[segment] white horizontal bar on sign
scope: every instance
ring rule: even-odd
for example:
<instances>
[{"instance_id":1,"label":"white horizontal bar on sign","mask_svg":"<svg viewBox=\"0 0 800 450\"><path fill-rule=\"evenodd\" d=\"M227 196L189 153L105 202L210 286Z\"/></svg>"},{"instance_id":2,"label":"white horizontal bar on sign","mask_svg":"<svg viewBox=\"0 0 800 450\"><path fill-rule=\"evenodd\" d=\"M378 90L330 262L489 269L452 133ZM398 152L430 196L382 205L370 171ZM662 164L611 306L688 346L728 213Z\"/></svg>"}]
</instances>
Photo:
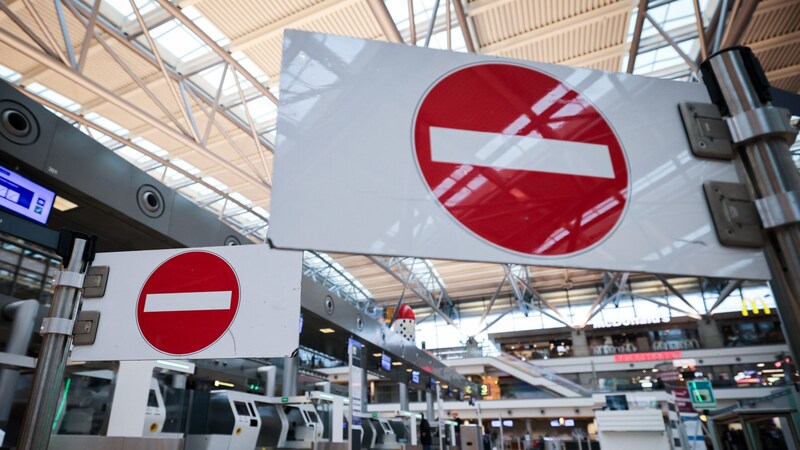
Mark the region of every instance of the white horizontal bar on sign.
<instances>
[{"instance_id":1,"label":"white horizontal bar on sign","mask_svg":"<svg viewBox=\"0 0 800 450\"><path fill-rule=\"evenodd\" d=\"M232 293L231 291L208 291L206 292L176 293L152 294L148 294L145 299L144 312L166 312L187 311L210 310L225 310L230 309Z\"/></svg>"},{"instance_id":2,"label":"white horizontal bar on sign","mask_svg":"<svg viewBox=\"0 0 800 450\"><path fill-rule=\"evenodd\" d=\"M569 175L608 178L615 178L608 147L604 145L486 132L435 127L430 127L431 156L433 161L507 169L545 172Z\"/></svg>"}]
</instances>

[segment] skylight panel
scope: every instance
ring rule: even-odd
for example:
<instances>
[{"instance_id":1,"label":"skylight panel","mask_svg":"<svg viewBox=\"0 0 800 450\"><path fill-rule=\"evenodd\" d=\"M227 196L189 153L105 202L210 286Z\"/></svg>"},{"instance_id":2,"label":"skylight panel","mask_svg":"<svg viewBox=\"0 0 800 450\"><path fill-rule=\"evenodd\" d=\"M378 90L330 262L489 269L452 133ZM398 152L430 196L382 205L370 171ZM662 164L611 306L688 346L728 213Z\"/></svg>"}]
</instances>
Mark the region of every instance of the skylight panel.
<instances>
[{"instance_id":1,"label":"skylight panel","mask_svg":"<svg viewBox=\"0 0 800 450\"><path fill-rule=\"evenodd\" d=\"M70 111L76 111L80 109L81 105L65 96L62 95L36 82L32 82L25 87L25 89L49 101Z\"/></svg>"},{"instance_id":2,"label":"skylight panel","mask_svg":"<svg viewBox=\"0 0 800 450\"><path fill-rule=\"evenodd\" d=\"M109 5L127 20L133 20L136 16L130 4L129 0L105 0L105 3ZM145 14L157 8L156 3L152 0L135 0L135 3L141 14Z\"/></svg>"},{"instance_id":3,"label":"skylight panel","mask_svg":"<svg viewBox=\"0 0 800 450\"><path fill-rule=\"evenodd\" d=\"M132 138L132 142L137 145L151 153L161 158L168 158L168 152L162 148L155 144L145 139L140 137Z\"/></svg>"},{"instance_id":4,"label":"skylight panel","mask_svg":"<svg viewBox=\"0 0 800 450\"><path fill-rule=\"evenodd\" d=\"M173 165L181 169L194 175L199 175L201 171L198 168L182 159L175 159L171 161Z\"/></svg>"},{"instance_id":5,"label":"skylight panel","mask_svg":"<svg viewBox=\"0 0 800 450\"><path fill-rule=\"evenodd\" d=\"M204 55L212 51L205 44L184 25L176 19L162 25L151 31L151 36L160 46L169 51L171 55L179 60L190 60Z\"/></svg>"},{"instance_id":6,"label":"skylight panel","mask_svg":"<svg viewBox=\"0 0 800 450\"><path fill-rule=\"evenodd\" d=\"M15 82L21 78L21 74L5 66L0 65L0 78L2 78L9 82Z\"/></svg>"},{"instance_id":7,"label":"skylight panel","mask_svg":"<svg viewBox=\"0 0 800 450\"><path fill-rule=\"evenodd\" d=\"M114 152L131 163L138 167L142 166L154 161L151 157L136 150L128 146L123 147L118 149Z\"/></svg>"},{"instance_id":8,"label":"skylight panel","mask_svg":"<svg viewBox=\"0 0 800 450\"><path fill-rule=\"evenodd\" d=\"M205 33L219 45L224 46L230 43L230 39L222 33L219 29L200 13L198 9L192 6L188 6L182 9L182 12L200 28Z\"/></svg>"},{"instance_id":9,"label":"skylight panel","mask_svg":"<svg viewBox=\"0 0 800 450\"><path fill-rule=\"evenodd\" d=\"M248 72L255 77L257 81L263 83L267 81L268 77L258 65L257 65L248 57L242 52L233 52L232 55L237 62ZM244 85L242 87L244 90Z\"/></svg>"},{"instance_id":10,"label":"skylight panel","mask_svg":"<svg viewBox=\"0 0 800 450\"><path fill-rule=\"evenodd\" d=\"M236 200L245 205L248 205L252 204L252 201L243 195L237 192L233 192L235 193L230 194L230 197Z\"/></svg>"}]
</instances>

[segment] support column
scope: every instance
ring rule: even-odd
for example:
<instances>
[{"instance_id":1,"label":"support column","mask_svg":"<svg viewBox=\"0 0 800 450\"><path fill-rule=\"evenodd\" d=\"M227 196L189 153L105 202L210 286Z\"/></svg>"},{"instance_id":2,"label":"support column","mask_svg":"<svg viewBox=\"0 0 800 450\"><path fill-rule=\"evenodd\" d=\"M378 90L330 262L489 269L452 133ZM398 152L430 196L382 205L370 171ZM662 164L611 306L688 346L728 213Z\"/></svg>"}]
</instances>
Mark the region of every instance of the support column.
<instances>
[{"instance_id":1,"label":"support column","mask_svg":"<svg viewBox=\"0 0 800 450\"><path fill-rule=\"evenodd\" d=\"M590 356L590 351L585 331L581 330L573 330L571 333L572 342L572 346L573 356Z\"/></svg>"},{"instance_id":2,"label":"support column","mask_svg":"<svg viewBox=\"0 0 800 450\"><path fill-rule=\"evenodd\" d=\"M435 416L434 413L434 397L432 392L426 390L425 394L426 410L426 417L429 422L433 422Z\"/></svg>"},{"instance_id":3,"label":"support column","mask_svg":"<svg viewBox=\"0 0 800 450\"><path fill-rule=\"evenodd\" d=\"M139 437L143 435L148 396L156 361L120 361L114 382L114 387L108 426L107 436Z\"/></svg>"},{"instance_id":4,"label":"support column","mask_svg":"<svg viewBox=\"0 0 800 450\"><path fill-rule=\"evenodd\" d=\"M285 397L296 396L297 394L298 359L297 357L284 357L284 363L282 385L282 396Z\"/></svg>"},{"instance_id":5,"label":"support column","mask_svg":"<svg viewBox=\"0 0 800 450\"><path fill-rule=\"evenodd\" d=\"M401 411L409 411L408 386L404 383L398 383L399 393L399 402Z\"/></svg>"},{"instance_id":6,"label":"support column","mask_svg":"<svg viewBox=\"0 0 800 450\"><path fill-rule=\"evenodd\" d=\"M701 348L719 348L724 347L724 339L717 323L713 318L709 317L703 319L698 322L698 332Z\"/></svg>"},{"instance_id":7,"label":"support column","mask_svg":"<svg viewBox=\"0 0 800 450\"><path fill-rule=\"evenodd\" d=\"M800 205L800 175L790 155L788 137L791 128L783 111L774 108L770 103L769 85L763 70L751 50L745 47L735 47L715 53L701 65L702 77L713 102L718 106L727 123L734 141L736 162L745 176L744 182L755 201L764 229L765 243L764 250L772 277L770 281L786 338L796 362L800 353L800 314Z\"/></svg>"}]
</instances>

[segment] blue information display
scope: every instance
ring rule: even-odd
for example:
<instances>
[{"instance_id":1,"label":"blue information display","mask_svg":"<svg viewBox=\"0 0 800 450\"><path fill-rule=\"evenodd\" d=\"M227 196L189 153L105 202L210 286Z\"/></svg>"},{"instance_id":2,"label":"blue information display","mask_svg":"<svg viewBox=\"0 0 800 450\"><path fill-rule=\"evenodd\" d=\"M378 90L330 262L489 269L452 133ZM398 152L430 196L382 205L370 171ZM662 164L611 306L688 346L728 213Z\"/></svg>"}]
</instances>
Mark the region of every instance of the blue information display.
<instances>
[{"instance_id":1,"label":"blue information display","mask_svg":"<svg viewBox=\"0 0 800 450\"><path fill-rule=\"evenodd\" d=\"M411 374L411 381L418 384L420 382L419 371L412 371Z\"/></svg>"},{"instance_id":2,"label":"blue information display","mask_svg":"<svg viewBox=\"0 0 800 450\"><path fill-rule=\"evenodd\" d=\"M1 166L0 167L0 207L10 210L18 214L42 224L46 223L52 208L55 196L55 193Z\"/></svg>"},{"instance_id":3,"label":"blue information display","mask_svg":"<svg viewBox=\"0 0 800 450\"><path fill-rule=\"evenodd\" d=\"M392 361L390 356L385 353L381 355L381 367L383 370L388 372L391 371L391 367Z\"/></svg>"}]
</instances>

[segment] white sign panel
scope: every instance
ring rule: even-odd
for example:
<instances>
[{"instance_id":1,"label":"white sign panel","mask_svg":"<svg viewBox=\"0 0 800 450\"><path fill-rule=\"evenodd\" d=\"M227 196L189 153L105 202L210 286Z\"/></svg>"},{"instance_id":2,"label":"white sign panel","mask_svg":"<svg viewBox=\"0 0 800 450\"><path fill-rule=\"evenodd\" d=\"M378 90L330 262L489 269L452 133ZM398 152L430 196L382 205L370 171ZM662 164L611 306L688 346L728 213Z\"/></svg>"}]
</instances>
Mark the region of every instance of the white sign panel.
<instances>
[{"instance_id":1,"label":"white sign panel","mask_svg":"<svg viewBox=\"0 0 800 450\"><path fill-rule=\"evenodd\" d=\"M104 297L83 299L82 311L100 311L95 344L86 346L74 346L71 357L75 361L227 358L240 357L270 357L289 356L299 345L300 309L300 289L302 273L302 253L269 249L267 245L244 245L207 248L105 253L98 254L93 265L110 267Z\"/></svg>"},{"instance_id":2,"label":"white sign panel","mask_svg":"<svg viewBox=\"0 0 800 450\"><path fill-rule=\"evenodd\" d=\"M702 189L704 180L739 181L732 163L697 159L691 155L678 110L680 101L709 102L704 85L435 50L296 31L285 32L270 235L274 246L285 248L647 272L733 278L768 279L768 271L761 250L724 248L718 242Z\"/></svg>"}]
</instances>

